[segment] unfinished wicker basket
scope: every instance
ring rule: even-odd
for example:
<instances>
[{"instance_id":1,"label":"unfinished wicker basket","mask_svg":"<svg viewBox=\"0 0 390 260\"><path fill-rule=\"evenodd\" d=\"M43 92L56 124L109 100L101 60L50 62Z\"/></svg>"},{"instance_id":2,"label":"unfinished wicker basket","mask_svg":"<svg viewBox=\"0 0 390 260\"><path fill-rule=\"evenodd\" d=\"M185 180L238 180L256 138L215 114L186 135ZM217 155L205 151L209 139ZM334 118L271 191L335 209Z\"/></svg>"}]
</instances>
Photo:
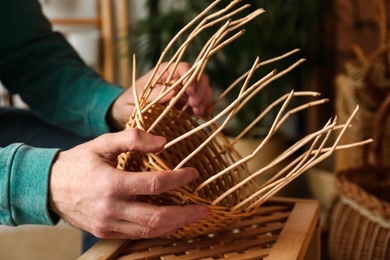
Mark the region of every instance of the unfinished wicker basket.
<instances>
[{"instance_id":1,"label":"unfinished wicker basket","mask_svg":"<svg viewBox=\"0 0 390 260\"><path fill-rule=\"evenodd\" d=\"M303 105L291 108L291 100L296 97L317 97L320 93L307 91L296 92L292 91L275 100L270 106L260 113L257 119L242 132L234 141L230 142L222 133L225 126L248 101L270 83L299 65L304 59L300 60L285 70L278 73L274 70L252 84L249 84L255 70L264 65L281 59L296 52L295 50L271 60L260 62L258 57L255 61L252 68L229 87L213 104L214 106L233 88L242 83L237 99L212 118L202 118L186 111L186 106L180 109L175 106L179 99L185 98L185 91L189 85L200 77L209 59L227 44L242 35L245 31L233 32L238 28L264 12L261 8L243 18L234 19L235 15L250 5L238 6L239 0L234 0L221 11L213 13L213 7L222 1L215 1L177 34L163 53L142 93L138 93L133 87L136 99L134 112L126 126L128 128L139 128L147 132L163 136L168 140L163 151L157 154L132 152L123 153L119 157L118 168L128 171L137 172L166 170L184 167L194 167L199 171L200 177L188 185L154 196L139 196L139 200L161 205L203 204L208 206L210 210L209 217L179 230L173 237L191 237L214 232L225 227L234 221L250 215L264 202L306 170L332 154L335 150L360 145L369 141L339 146L338 141L347 129L357 109L351 115L348 121L342 125L337 125L337 119L330 120L323 128L303 138L278 156L268 165L251 174L246 163L259 153L267 153L261 149L273 136L290 115L316 105L324 103L327 99L315 100ZM191 41L209 27L222 25L207 42L188 72L175 82L169 81L170 77L165 81L161 81L161 75L169 69L173 71L185 51L189 50ZM279 109L274 121L262 143L249 155L242 158L232 145L273 109ZM182 35L184 31L192 29L188 37L169 60L162 65L167 52ZM258 183L255 179L275 166L286 161L290 162L264 183ZM148 97L158 83L166 87L156 100L148 102ZM167 105L160 105L158 101L169 92L174 90L179 92ZM304 147L308 150L299 153ZM334 140L332 144L328 144L329 140ZM217 125L218 120L224 121Z\"/></svg>"}]
</instances>

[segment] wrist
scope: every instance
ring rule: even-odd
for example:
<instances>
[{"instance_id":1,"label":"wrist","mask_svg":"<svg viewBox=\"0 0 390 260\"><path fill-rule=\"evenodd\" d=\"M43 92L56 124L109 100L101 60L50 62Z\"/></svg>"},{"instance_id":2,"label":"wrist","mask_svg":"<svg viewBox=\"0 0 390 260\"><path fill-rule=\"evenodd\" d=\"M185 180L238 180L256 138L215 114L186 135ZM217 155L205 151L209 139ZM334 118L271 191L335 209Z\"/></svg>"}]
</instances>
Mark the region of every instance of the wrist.
<instances>
[{"instance_id":1,"label":"wrist","mask_svg":"<svg viewBox=\"0 0 390 260\"><path fill-rule=\"evenodd\" d=\"M107 114L106 117L106 121L110 128L112 132L120 131L123 127L125 125L120 124L118 119L116 119L115 114L116 114L115 112L114 103L109 109Z\"/></svg>"},{"instance_id":2,"label":"wrist","mask_svg":"<svg viewBox=\"0 0 390 260\"><path fill-rule=\"evenodd\" d=\"M60 164L59 159L61 152L59 152L54 160L50 170L49 182L48 203L48 210L50 215L55 217L58 216L58 218L62 218L59 216L61 216L60 212L56 206L55 200L58 194L57 195L58 183L58 178L60 174L62 173L58 172L60 167L57 165Z\"/></svg>"},{"instance_id":3,"label":"wrist","mask_svg":"<svg viewBox=\"0 0 390 260\"><path fill-rule=\"evenodd\" d=\"M129 97L128 97L124 94L122 94L113 102L108 111L106 117L106 121L110 127L112 131L120 131L124 129L126 125L133 110L133 106L131 105L133 101L133 99Z\"/></svg>"}]
</instances>

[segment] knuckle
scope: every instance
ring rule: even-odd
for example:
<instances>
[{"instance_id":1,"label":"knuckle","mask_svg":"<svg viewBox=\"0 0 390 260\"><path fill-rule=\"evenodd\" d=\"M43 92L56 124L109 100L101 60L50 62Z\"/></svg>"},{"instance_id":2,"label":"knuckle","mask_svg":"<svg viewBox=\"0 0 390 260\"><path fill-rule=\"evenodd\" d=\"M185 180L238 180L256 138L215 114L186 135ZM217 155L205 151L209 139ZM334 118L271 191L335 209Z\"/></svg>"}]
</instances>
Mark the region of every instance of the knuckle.
<instances>
[{"instance_id":1,"label":"knuckle","mask_svg":"<svg viewBox=\"0 0 390 260\"><path fill-rule=\"evenodd\" d=\"M100 136L96 138L99 139L101 143L105 144L109 144L110 143L112 138L112 134L110 133L107 133L103 134Z\"/></svg>"},{"instance_id":2,"label":"knuckle","mask_svg":"<svg viewBox=\"0 0 390 260\"><path fill-rule=\"evenodd\" d=\"M165 187L163 178L159 177L161 175L155 174L151 180L150 191L151 195L160 194L165 191L164 187Z\"/></svg>"},{"instance_id":3,"label":"knuckle","mask_svg":"<svg viewBox=\"0 0 390 260\"><path fill-rule=\"evenodd\" d=\"M141 237L147 239L155 237L157 233L156 230L150 227L144 227L142 231L141 232Z\"/></svg>"},{"instance_id":4,"label":"knuckle","mask_svg":"<svg viewBox=\"0 0 390 260\"><path fill-rule=\"evenodd\" d=\"M100 217L102 222L104 222L100 225L103 227L107 226L103 223L106 223L114 217L114 212L109 204L105 204L107 205L103 208L102 209Z\"/></svg>"},{"instance_id":5,"label":"knuckle","mask_svg":"<svg viewBox=\"0 0 390 260\"><path fill-rule=\"evenodd\" d=\"M91 232L93 234L97 237L100 238L108 238L108 237L110 233L108 230L108 226L102 222L98 222L100 223L97 223Z\"/></svg>"},{"instance_id":6,"label":"knuckle","mask_svg":"<svg viewBox=\"0 0 390 260\"><path fill-rule=\"evenodd\" d=\"M142 131L140 129L136 128L132 128L127 130L128 136L130 140L136 142L142 139Z\"/></svg>"},{"instance_id":7,"label":"knuckle","mask_svg":"<svg viewBox=\"0 0 390 260\"><path fill-rule=\"evenodd\" d=\"M104 230L108 229L109 227L109 222L110 224L112 220L116 218L116 211L114 210L113 203L107 200L103 201L105 202L99 203L100 204L96 209L97 222L96 226L101 229Z\"/></svg>"},{"instance_id":8,"label":"knuckle","mask_svg":"<svg viewBox=\"0 0 390 260\"><path fill-rule=\"evenodd\" d=\"M94 231L96 232L92 232L93 235L101 239L105 239L110 238L110 235L111 233L104 230L97 229L97 230Z\"/></svg>"},{"instance_id":9,"label":"knuckle","mask_svg":"<svg viewBox=\"0 0 390 260\"><path fill-rule=\"evenodd\" d=\"M159 208L159 210L155 212L154 212L149 221L148 226L152 228L160 228L164 226L165 225L165 221L166 211L162 209L164 208Z\"/></svg>"},{"instance_id":10,"label":"knuckle","mask_svg":"<svg viewBox=\"0 0 390 260\"><path fill-rule=\"evenodd\" d=\"M112 198L116 197L117 194L119 189L118 183L111 181L108 179L107 181L106 179L104 190L106 192L104 192L107 199L107 200L111 200L109 199Z\"/></svg>"}]
</instances>

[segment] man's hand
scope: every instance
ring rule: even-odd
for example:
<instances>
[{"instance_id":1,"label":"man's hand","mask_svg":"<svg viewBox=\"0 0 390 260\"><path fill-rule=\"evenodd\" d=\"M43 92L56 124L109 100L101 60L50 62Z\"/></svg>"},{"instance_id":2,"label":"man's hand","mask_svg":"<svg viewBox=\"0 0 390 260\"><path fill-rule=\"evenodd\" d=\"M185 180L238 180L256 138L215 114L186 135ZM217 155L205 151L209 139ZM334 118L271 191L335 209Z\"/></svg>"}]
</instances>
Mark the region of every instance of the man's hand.
<instances>
[{"instance_id":1,"label":"man's hand","mask_svg":"<svg viewBox=\"0 0 390 260\"><path fill-rule=\"evenodd\" d=\"M209 79L204 73L197 82L192 82L185 93L187 98L188 103L194 114L209 116L211 112L210 104L213 96L213 92L209 84ZM116 99L108 113L108 121L115 130L122 130L125 126L135 106L129 106L129 103L134 103L134 100L132 86ZM183 62L178 64L178 66L170 81L173 83L182 77L191 67L188 63ZM153 71L153 69L136 81L137 92L141 94L145 86ZM155 99L160 92L162 85L157 84L148 101ZM172 92L162 99L159 103L166 103L178 93ZM162 82L166 81L168 76L171 73L169 68L166 73L164 73L161 79ZM166 62L160 65L157 75L166 67ZM179 86L180 88L184 86Z\"/></svg>"},{"instance_id":2,"label":"man's hand","mask_svg":"<svg viewBox=\"0 0 390 260\"><path fill-rule=\"evenodd\" d=\"M137 201L136 196L144 194L158 194L179 187L192 181L198 177L197 171L192 168L185 168L173 171L147 172L127 172L116 169L117 161L117 155L126 151L157 152L161 150L165 144L165 138L145 133L137 129L131 129L116 133L103 135L93 140L66 151L60 152L52 167L50 182L50 207L64 220L75 227L87 231L100 238L135 239L157 237L175 233L177 229L192 223L208 215L208 208L201 205L173 206L158 206Z\"/></svg>"}]
</instances>

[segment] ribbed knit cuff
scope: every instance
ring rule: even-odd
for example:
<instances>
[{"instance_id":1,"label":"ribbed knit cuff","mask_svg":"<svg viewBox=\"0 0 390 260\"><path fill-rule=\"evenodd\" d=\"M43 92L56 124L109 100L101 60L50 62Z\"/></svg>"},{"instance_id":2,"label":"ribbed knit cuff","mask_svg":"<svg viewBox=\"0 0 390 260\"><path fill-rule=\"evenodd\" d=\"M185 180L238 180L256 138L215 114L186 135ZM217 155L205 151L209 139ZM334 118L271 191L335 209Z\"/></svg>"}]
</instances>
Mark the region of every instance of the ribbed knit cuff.
<instances>
[{"instance_id":1,"label":"ribbed knit cuff","mask_svg":"<svg viewBox=\"0 0 390 260\"><path fill-rule=\"evenodd\" d=\"M16 225L27 224L35 224L54 225L58 223L59 219L57 215L50 212L48 207L49 191L49 181L51 165L59 150L57 149L49 149L35 148L25 145L21 145L16 152L13 159L11 167L9 192L11 216L13 221Z\"/></svg>"}]
</instances>

